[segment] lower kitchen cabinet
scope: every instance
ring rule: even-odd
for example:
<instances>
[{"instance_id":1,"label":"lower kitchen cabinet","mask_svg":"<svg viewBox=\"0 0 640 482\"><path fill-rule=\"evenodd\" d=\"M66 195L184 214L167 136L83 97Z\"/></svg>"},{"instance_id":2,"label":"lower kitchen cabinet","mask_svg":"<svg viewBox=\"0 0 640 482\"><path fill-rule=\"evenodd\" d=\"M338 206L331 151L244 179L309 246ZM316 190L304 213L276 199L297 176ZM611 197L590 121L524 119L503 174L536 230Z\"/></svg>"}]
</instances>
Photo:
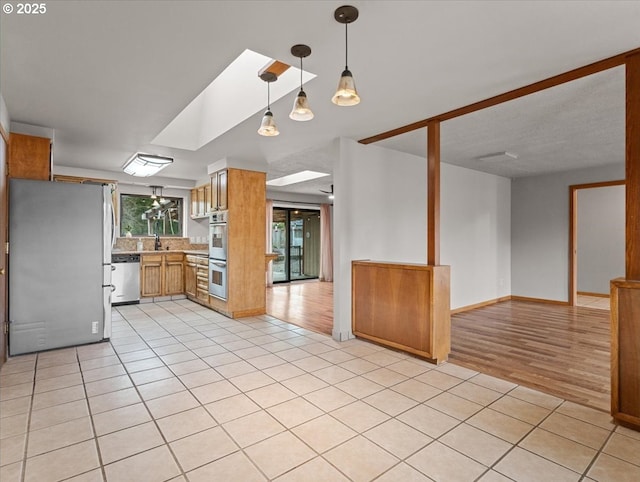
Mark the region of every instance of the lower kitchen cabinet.
<instances>
[{"instance_id":1,"label":"lower kitchen cabinet","mask_svg":"<svg viewBox=\"0 0 640 482\"><path fill-rule=\"evenodd\" d=\"M184 280L183 253L155 253L141 255L141 296L143 297L175 295L184 293L185 289Z\"/></svg>"},{"instance_id":2,"label":"lower kitchen cabinet","mask_svg":"<svg viewBox=\"0 0 640 482\"><path fill-rule=\"evenodd\" d=\"M195 258L195 256L186 255L185 257L184 268L185 294L189 297L195 298L197 295L197 265L195 260L189 258Z\"/></svg>"},{"instance_id":3,"label":"lower kitchen cabinet","mask_svg":"<svg viewBox=\"0 0 640 482\"><path fill-rule=\"evenodd\" d=\"M164 255L164 279L165 283L164 288L164 295L170 295L183 294L184 292L183 253L170 253Z\"/></svg>"},{"instance_id":4,"label":"lower kitchen cabinet","mask_svg":"<svg viewBox=\"0 0 640 482\"><path fill-rule=\"evenodd\" d=\"M199 301L208 305L209 294L208 277L208 256L202 256L192 255L186 254L184 261L184 269L185 291L186 295L191 299L195 301Z\"/></svg>"}]
</instances>

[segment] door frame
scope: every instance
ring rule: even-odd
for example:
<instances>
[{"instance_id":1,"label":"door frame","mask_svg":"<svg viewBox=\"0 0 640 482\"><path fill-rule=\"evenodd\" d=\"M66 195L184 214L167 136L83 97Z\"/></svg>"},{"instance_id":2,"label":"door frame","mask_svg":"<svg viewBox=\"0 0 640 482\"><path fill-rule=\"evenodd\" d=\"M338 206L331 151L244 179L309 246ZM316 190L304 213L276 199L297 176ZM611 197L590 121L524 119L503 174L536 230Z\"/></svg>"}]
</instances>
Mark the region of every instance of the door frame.
<instances>
[{"instance_id":1,"label":"door frame","mask_svg":"<svg viewBox=\"0 0 640 482\"><path fill-rule=\"evenodd\" d=\"M287 251L285 261L285 269L286 279L284 280L273 281L274 284L280 284L289 283L297 281L317 280L320 276L294 279L291 279L291 213L295 211L302 211L317 212L320 217L321 212L320 207L301 207L279 206L273 206L272 211L281 210L286 212L285 228L286 234L286 249ZM272 218L272 226L274 222ZM271 237L273 235L271 229ZM273 270L273 264L271 268Z\"/></svg>"},{"instance_id":2,"label":"door frame","mask_svg":"<svg viewBox=\"0 0 640 482\"><path fill-rule=\"evenodd\" d=\"M578 191L582 189L587 189L616 186L622 185L626 186L626 180L616 180L612 181L608 181L591 183L574 185L569 185L569 275L568 298L569 306L576 306L577 300L577 242L577 227L578 205Z\"/></svg>"},{"instance_id":3,"label":"door frame","mask_svg":"<svg viewBox=\"0 0 640 482\"><path fill-rule=\"evenodd\" d=\"M0 284L0 369L5 362L8 354L8 274L8 257L6 247L8 232L8 207L7 184L7 167L9 151L9 135L0 123L0 135L4 141L4 161L0 167L0 211L4 218L4 222L0 227L1 232L0 237L0 248L3 252L0 256L0 276L2 280Z\"/></svg>"}]
</instances>

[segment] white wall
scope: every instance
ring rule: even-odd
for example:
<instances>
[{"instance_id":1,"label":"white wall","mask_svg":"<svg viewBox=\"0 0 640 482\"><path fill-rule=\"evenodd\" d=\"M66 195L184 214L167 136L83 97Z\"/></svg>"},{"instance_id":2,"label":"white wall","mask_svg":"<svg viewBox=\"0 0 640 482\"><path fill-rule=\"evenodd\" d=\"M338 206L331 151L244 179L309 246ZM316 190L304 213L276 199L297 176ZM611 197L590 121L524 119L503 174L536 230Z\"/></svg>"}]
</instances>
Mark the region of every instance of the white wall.
<instances>
[{"instance_id":1,"label":"white wall","mask_svg":"<svg viewBox=\"0 0 640 482\"><path fill-rule=\"evenodd\" d=\"M582 189L577 190L577 291L582 292L609 294L610 288L609 283L611 279L624 276L625 272L625 189L624 185Z\"/></svg>"},{"instance_id":2,"label":"white wall","mask_svg":"<svg viewBox=\"0 0 640 482\"><path fill-rule=\"evenodd\" d=\"M511 285L513 295L560 301L568 301L569 185L624 179L624 163L571 171L548 175L514 179L512 183L511 239L512 261L512 270Z\"/></svg>"},{"instance_id":3,"label":"white wall","mask_svg":"<svg viewBox=\"0 0 640 482\"><path fill-rule=\"evenodd\" d=\"M451 308L455 309L511 295L511 179L501 177L446 164L441 164L441 264L451 266Z\"/></svg>"},{"instance_id":4,"label":"white wall","mask_svg":"<svg viewBox=\"0 0 640 482\"><path fill-rule=\"evenodd\" d=\"M10 116L4 99L0 93L0 124L4 130L8 134L10 131Z\"/></svg>"},{"instance_id":5,"label":"white wall","mask_svg":"<svg viewBox=\"0 0 640 482\"><path fill-rule=\"evenodd\" d=\"M339 139L335 146L334 187L336 195L334 209L334 339L348 339L351 335L351 260L367 259L407 263L426 263L427 237L427 178L426 159L372 145L362 145L348 139ZM442 164L441 172L441 261L452 268L452 308L493 299L510 294L510 180L453 166Z\"/></svg>"},{"instance_id":6,"label":"white wall","mask_svg":"<svg viewBox=\"0 0 640 482\"><path fill-rule=\"evenodd\" d=\"M333 339L343 340L353 336L351 330L351 261L362 259L415 263L426 263L426 162L418 157L371 145L362 145L347 139L338 139L336 143L334 173L334 320Z\"/></svg>"}]
</instances>

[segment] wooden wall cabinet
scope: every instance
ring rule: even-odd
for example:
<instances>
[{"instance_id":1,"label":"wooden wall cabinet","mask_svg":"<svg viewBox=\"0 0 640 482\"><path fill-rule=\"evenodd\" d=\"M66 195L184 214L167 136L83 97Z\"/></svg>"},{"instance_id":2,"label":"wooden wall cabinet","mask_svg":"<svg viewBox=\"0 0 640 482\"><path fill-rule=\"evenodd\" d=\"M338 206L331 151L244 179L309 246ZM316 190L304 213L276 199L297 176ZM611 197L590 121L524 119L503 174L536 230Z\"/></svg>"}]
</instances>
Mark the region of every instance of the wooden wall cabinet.
<instances>
[{"instance_id":1,"label":"wooden wall cabinet","mask_svg":"<svg viewBox=\"0 0 640 482\"><path fill-rule=\"evenodd\" d=\"M199 198L198 188L193 188L195 189L191 189L190 194L191 201L190 206L190 217L192 218L196 218L200 216L198 216L199 206L199 201L198 196Z\"/></svg>"},{"instance_id":2,"label":"wooden wall cabinet","mask_svg":"<svg viewBox=\"0 0 640 482\"><path fill-rule=\"evenodd\" d=\"M182 253L160 253L144 254L141 257L141 296L146 297L167 296L185 293L185 287L183 257Z\"/></svg>"},{"instance_id":3,"label":"wooden wall cabinet","mask_svg":"<svg viewBox=\"0 0 640 482\"><path fill-rule=\"evenodd\" d=\"M352 330L355 335L388 346L424 357L438 363L446 360L450 351L450 301L449 284L450 270L449 266L435 266L415 264L403 264L369 261L352 261Z\"/></svg>"},{"instance_id":4,"label":"wooden wall cabinet","mask_svg":"<svg viewBox=\"0 0 640 482\"><path fill-rule=\"evenodd\" d=\"M38 180L50 180L51 172L51 140L47 138L38 137L14 133L10 133L9 140L9 150L7 166L7 177L14 178Z\"/></svg>"},{"instance_id":5,"label":"wooden wall cabinet","mask_svg":"<svg viewBox=\"0 0 640 482\"><path fill-rule=\"evenodd\" d=\"M210 190L211 189L211 211L222 210L228 210L228 185L227 181L228 177L228 170L224 169L211 174Z\"/></svg>"},{"instance_id":6,"label":"wooden wall cabinet","mask_svg":"<svg viewBox=\"0 0 640 482\"><path fill-rule=\"evenodd\" d=\"M191 208L190 215L192 219L203 218L208 215L208 211L206 203L206 194L205 185L201 185L191 190Z\"/></svg>"}]
</instances>

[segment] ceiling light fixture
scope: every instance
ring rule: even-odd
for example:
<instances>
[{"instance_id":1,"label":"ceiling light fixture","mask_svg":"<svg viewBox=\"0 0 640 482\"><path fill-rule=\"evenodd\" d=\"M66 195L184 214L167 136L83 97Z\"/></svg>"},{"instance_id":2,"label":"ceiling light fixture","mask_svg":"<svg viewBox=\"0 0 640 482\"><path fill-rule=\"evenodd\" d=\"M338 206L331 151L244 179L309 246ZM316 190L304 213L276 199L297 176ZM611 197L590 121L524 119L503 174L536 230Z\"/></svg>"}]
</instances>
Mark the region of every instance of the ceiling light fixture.
<instances>
[{"instance_id":1,"label":"ceiling light fixture","mask_svg":"<svg viewBox=\"0 0 640 482\"><path fill-rule=\"evenodd\" d=\"M147 177L155 174L169 165L173 162L173 158L150 154L140 153L136 153L124 164L123 169L124 172L130 175L140 177Z\"/></svg>"},{"instance_id":2,"label":"ceiling light fixture","mask_svg":"<svg viewBox=\"0 0 640 482\"><path fill-rule=\"evenodd\" d=\"M480 161L491 162L497 162L512 161L518 159L518 155L510 152L502 151L504 152L498 152L476 157L476 160Z\"/></svg>"},{"instance_id":3,"label":"ceiling light fixture","mask_svg":"<svg viewBox=\"0 0 640 482\"><path fill-rule=\"evenodd\" d=\"M358 17L358 8L346 5L336 9L334 13L334 17L336 21L345 25L345 69L342 73L337 90L332 99L333 103L340 106L352 106L360 103L360 98L356 90L355 83L351 72L348 67L348 24L354 22Z\"/></svg>"},{"instance_id":4,"label":"ceiling light fixture","mask_svg":"<svg viewBox=\"0 0 640 482\"><path fill-rule=\"evenodd\" d=\"M279 135L279 132L275 123L270 107L270 83L277 80L277 76L271 72L266 71L259 75L261 79L267 83L268 93L268 103L266 112L264 114L260 127L257 131L259 135L271 137Z\"/></svg>"},{"instance_id":5,"label":"ceiling light fixture","mask_svg":"<svg viewBox=\"0 0 640 482\"><path fill-rule=\"evenodd\" d=\"M311 49L309 46L302 44L297 44L292 47L291 50L292 55L300 58L300 90L294 102L293 108L289 116L292 120L299 121L307 121L313 119L314 115L308 104L307 96L303 89L303 58L309 56L311 53Z\"/></svg>"}]
</instances>

